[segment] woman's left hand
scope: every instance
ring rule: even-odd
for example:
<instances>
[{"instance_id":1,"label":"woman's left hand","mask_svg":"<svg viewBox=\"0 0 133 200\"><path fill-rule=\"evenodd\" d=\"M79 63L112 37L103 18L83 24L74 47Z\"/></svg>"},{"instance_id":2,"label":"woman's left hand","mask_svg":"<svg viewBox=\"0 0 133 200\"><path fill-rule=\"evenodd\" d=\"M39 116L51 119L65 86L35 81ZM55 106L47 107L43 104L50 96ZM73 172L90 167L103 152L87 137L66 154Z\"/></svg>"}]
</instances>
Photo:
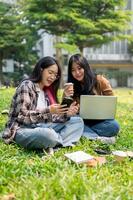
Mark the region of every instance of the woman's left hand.
<instances>
[{"instance_id":1,"label":"woman's left hand","mask_svg":"<svg viewBox=\"0 0 133 200\"><path fill-rule=\"evenodd\" d=\"M69 108L67 112L67 116L69 117L73 116L77 114L79 110L79 104L76 103L78 102L73 102Z\"/></svg>"}]
</instances>

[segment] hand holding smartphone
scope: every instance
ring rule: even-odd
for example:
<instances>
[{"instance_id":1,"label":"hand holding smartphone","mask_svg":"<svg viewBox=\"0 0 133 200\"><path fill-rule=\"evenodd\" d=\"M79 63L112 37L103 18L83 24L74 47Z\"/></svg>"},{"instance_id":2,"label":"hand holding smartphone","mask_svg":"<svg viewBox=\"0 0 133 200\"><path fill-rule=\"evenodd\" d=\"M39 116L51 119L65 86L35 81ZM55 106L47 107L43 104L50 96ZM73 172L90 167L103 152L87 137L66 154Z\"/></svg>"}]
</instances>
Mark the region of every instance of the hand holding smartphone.
<instances>
[{"instance_id":1,"label":"hand holding smartphone","mask_svg":"<svg viewBox=\"0 0 133 200\"><path fill-rule=\"evenodd\" d=\"M62 101L61 105L66 105L66 107L70 107L70 106L73 102L73 98L71 97L64 97L63 101Z\"/></svg>"}]
</instances>

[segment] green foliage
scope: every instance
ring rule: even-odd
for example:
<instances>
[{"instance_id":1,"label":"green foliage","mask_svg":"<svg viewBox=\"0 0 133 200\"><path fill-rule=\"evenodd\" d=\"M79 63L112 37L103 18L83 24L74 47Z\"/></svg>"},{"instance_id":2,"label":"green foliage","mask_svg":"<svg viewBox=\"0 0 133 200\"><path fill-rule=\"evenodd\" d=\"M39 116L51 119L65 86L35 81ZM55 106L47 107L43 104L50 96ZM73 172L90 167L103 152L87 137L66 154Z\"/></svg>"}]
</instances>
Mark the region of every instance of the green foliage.
<instances>
[{"instance_id":1,"label":"green foliage","mask_svg":"<svg viewBox=\"0 0 133 200\"><path fill-rule=\"evenodd\" d=\"M33 25L36 29L41 28L52 35L61 36L66 39L64 42L78 47L82 53L84 47L91 47L95 46L98 47L103 44L107 43L116 39L122 39L123 34L120 32L130 29L131 12L124 10L125 6L127 2L124 0L117 0L119 1L113 0L88 0L90 1L82 0L76 0L78 1L73 0L69 1L63 0L62 1L58 0L50 0L50 4L48 0L23 0L21 4L24 12L25 17L28 19L29 23ZM129 36L125 35L123 39ZM115 35L113 34L115 31Z\"/></svg>"},{"instance_id":2,"label":"green foliage","mask_svg":"<svg viewBox=\"0 0 133 200\"><path fill-rule=\"evenodd\" d=\"M20 12L17 6L18 5L14 5L0 2L0 23L1 27L0 32L0 81L3 79L2 74L2 63L3 59L12 58L20 64L24 64L25 67L27 61L28 63L29 64L33 64L33 63L37 57L36 54L37 52L31 48L36 44L36 42L38 37L37 36L36 32L33 31L31 27L28 27L28 25L24 19L20 18Z\"/></svg>"},{"instance_id":3,"label":"green foliage","mask_svg":"<svg viewBox=\"0 0 133 200\"><path fill-rule=\"evenodd\" d=\"M76 51L77 51L77 46L73 44L61 43L62 42L55 44L55 48L64 49L70 53L72 53Z\"/></svg>"},{"instance_id":4,"label":"green foliage","mask_svg":"<svg viewBox=\"0 0 133 200\"><path fill-rule=\"evenodd\" d=\"M22 45L23 40L25 35L29 34L29 32L26 28L24 31L24 26L22 25L20 21L19 16L16 12L14 7L11 6L11 5L0 2L0 17L1 27L1 31L0 33L2 37L0 37L0 54L3 54L4 58L9 58L7 57L12 55L11 54L15 53L16 50L21 47L22 49L24 45L23 43ZM20 26L21 25L23 26Z\"/></svg>"},{"instance_id":5,"label":"green foliage","mask_svg":"<svg viewBox=\"0 0 133 200\"><path fill-rule=\"evenodd\" d=\"M76 165L65 159L64 154L68 152L74 152L72 151L82 150L96 156L93 150L98 147L103 147L103 144L82 138L80 142L74 147L61 149L54 154L54 156L48 157L42 152L27 151L14 144L7 145L0 141L0 172L1 176L0 181L0 198L4 200L3 196L12 193L15 195L16 199L28 200L50 200L48 199L57 200L68 200L72 199L76 200L89 200L87 199L108 200L118 199L127 200L131 200L133 195L132 187L133 189L133 162L128 159L121 163L115 162L112 155L107 156L107 164L100 167L90 168L85 165ZM108 146L112 150L133 150L133 128L132 124L133 120L132 112L133 106L132 102L133 96L133 90L125 89L115 90L115 94L118 96L117 119L119 121L121 128L116 144ZM15 89L12 88L8 89L0 89L0 114L3 109L8 109L10 104L11 99ZM2 130L7 119L7 115L0 115L0 130Z\"/></svg>"}]
</instances>

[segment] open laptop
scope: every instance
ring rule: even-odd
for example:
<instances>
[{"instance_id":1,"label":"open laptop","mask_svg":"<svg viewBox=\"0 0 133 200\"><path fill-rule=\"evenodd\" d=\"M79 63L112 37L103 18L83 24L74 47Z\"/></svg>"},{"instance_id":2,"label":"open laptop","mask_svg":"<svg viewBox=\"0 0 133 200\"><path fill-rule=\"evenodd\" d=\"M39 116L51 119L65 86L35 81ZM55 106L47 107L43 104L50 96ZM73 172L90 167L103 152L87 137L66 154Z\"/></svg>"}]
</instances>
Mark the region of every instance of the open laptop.
<instances>
[{"instance_id":1,"label":"open laptop","mask_svg":"<svg viewBox=\"0 0 133 200\"><path fill-rule=\"evenodd\" d=\"M115 96L107 96L89 95L81 95L80 98L80 116L84 119L93 119L98 120L113 119L115 118L116 110L117 101L117 97Z\"/></svg>"}]
</instances>

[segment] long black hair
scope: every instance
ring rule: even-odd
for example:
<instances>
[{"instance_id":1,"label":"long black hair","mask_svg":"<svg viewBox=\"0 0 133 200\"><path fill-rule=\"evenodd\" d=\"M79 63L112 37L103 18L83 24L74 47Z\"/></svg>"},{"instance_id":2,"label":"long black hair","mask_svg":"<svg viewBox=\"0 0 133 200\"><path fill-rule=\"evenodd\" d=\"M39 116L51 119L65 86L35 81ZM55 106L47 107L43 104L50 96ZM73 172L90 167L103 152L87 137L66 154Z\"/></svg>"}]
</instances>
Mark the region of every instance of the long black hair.
<instances>
[{"instance_id":1,"label":"long black hair","mask_svg":"<svg viewBox=\"0 0 133 200\"><path fill-rule=\"evenodd\" d=\"M57 79L52 83L51 87L54 95L57 101L57 92L59 88L61 79L61 68L58 62L55 58L48 56L45 57L41 58L36 64L31 75L29 79L35 83L39 83L42 79L42 74L43 70L55 64L57 65L58 69L58 79Z\"/></svg>"},{"instance_id":2,"label":"long black hair","mask_svg":"<svg viewBox=\"0 0 133 200\"><path fill-rule=\"evenodd\" d=\"M94 93L93 94L93 89L96 84L97 80L96 82L96 75L92 70L86 58L84 57L80 54L75 54L71 56L69 60L68 67L68 82L70 82L74 83L74 95L75 97L79 97L81 95L87 95L85 94L93 95ZM73 63L75 63L79 65L80 67L84 69L84 78L82 83L74 78L72 74L72 67Z\"/></svg>"}]
</instances>

